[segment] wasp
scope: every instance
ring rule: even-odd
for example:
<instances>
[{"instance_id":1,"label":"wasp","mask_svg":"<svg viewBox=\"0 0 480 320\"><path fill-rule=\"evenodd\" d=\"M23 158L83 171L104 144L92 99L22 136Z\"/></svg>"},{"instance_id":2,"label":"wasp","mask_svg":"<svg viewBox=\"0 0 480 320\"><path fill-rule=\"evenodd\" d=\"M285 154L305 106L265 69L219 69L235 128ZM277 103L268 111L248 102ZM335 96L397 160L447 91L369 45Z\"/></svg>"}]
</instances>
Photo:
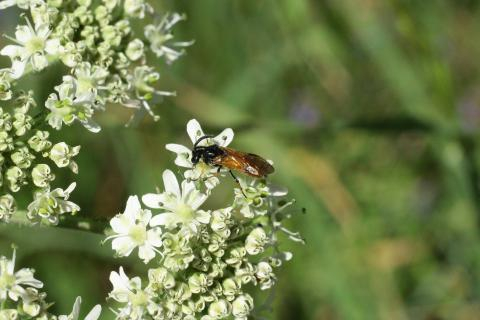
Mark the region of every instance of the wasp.
<instances>
[{"instance_id":1,"label":"wasp","mask_svg":"<svg viewBox=\"0 0 480 320\"><path fill-rule=\"evenodd\" d=\"M268 175L274 172L274 167L263 158L255 154L239 151L229 148L220 146L216 144L205 146L199 146L200 141L214 137L210 135L206 135L199 138L195 143L192 152L191 162L195 166L201 159L205 164L219 168L217 172L224 168L228 169L235 182L240 185L238 178L233 174L232 170L234 170L255 178L264 178Z\"/></svg>"}]
</instances>

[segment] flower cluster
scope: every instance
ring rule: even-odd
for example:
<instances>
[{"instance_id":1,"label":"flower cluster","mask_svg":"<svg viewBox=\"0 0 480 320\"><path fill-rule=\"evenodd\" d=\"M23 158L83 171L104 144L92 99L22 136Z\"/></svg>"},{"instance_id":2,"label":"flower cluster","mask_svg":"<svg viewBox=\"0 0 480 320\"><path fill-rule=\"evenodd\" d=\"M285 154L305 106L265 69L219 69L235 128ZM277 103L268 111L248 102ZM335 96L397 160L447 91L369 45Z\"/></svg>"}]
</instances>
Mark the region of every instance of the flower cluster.
<instances>
[{"instance_id":1,"label":"flower cluster","mask_svg":"<svg viewBox=\"0 0 480 320\"><path fill-rule=\"evenodd\" d=\"M151 265L144 286L140 277L129 278L121 267L119 272L112 272L110 276L113 288L109 296L122 305L115 311L118 319L200 319L204 320L229 318L246 319L254 312L255 302L249 291L256 286L263 290L271 289L276 280L275 269L292 257L291 253L280 251L277 235L281 231L294 241L303 241L298 234L288 231L282 224L283 219L289 217L287 207L294 201L285 201L286 191L276 191L263 180L253 180L249 183L240 178L241 189L235 187L230 205L217 209L207 208L205 202L219 184L223 172L212 171L210 167L201 162L194 168L191 163L191 150L184 146L169 144L166 149L177 152L176 164L187 169L184 180L179 183L175 174L169 170L163 171L163 192L146 194L142 197L143 207L137 195L130 197L124 212L111 219L112 234L106 239L113 239L112 246L118 256L128 256L138 248L138 257ZM218 136L201 142L207 144L215 143L225 146L233 140L233 130L227 129ZM193 143L204 134L198 122L192 119L187 126L187 131Z\"/></svg>"},{"instance_id":2,"label":"flower cluster","mask_svg":"<svg viewBox=\"0 0 480 320\"><path fill-rule=\"evenodd\" d=\"M69 167L73 172L77 173L77 166L74 160L79 151L79 146L70 146L64 142L57 142L51 141L49 132L34 128L36 109L40 109L36 105L31 92L27 93L21 93L17 95L11 105L0 108L0 184L5 192L0 198L0 220L8 222L16 212L17 206L13 194L19 192L27 185L33 185L36 189L34 199L28 207L27 217L31 222L47 221L54 224L58 222L60 215L66 212L75 212L80 209L77 205L67 200L70 193L75 187L74 183L65 190L58 188L52 191L50 186L55 177L53 168Z\"/></svg>"},{"instance_id":3,"label":"flower cluster","mask_svg":"<svg viewBox=\"0 0 480 320\"><path fill-rule=\"evenodd\" d=\"M148 65L148 56L162 58L168 65L180 57L191 42L173 42L172 27L185 17L177 14L167 14L157 19L152 7L143 0L103 0L94 2L90 0L0 0L0 10L15 6L22 10L25 21L16 27L14 36L6 36L12 43L0 49L0 55L10 57L11 63L9 68L0 69L0 187L4 187L0 199L0 220L8 222L17 210L15 194L28 185L34 188L34 198L26 210L26 216L30 222L58 223L60 215L67 212L75 213L80 207L66 199L75 187L74 183L65 189L58 188L51 190L51 184L55 177L55 168L69 167L76 174L79 169L73 158L79 153L80 146L72 146L64 142L54 142L49 139L51 130L78 123L93 133L102 129L93 119L97 111L105 110L107 104L120 104L136 110L134 117L148 113L158 120L151 107L158 97L174 94L155 88L160 76L153 66ZM55 62L62 62L65 72L44 103L37 103L33 91L23 92L16 87L21 78L30 73L43 71ZM143 29L131 26L134 22L142 20Z\"/></svg>"},{"instance_id":4,"label":"flower cluster","mask_svg":"<svg viewBox=\"0 0 480 320\"><path fill-rule=\"evenodd\" d=\"M25 268L15 271L15 265L16 253L14 248L12 260L0 255L0 319L25 319L52 320L77 320L79 317L79 312L81 301L80 296L76 300L73 309L70 315L63 315L57 316L48 312L48 308L53 304L45 302L46 297L46 293L39 291L43 286L42 282L34 278L34 269ZM97 304L84 319L86 320L96 320L100 317L101 307Z\"/></svg>"}]
</instances>

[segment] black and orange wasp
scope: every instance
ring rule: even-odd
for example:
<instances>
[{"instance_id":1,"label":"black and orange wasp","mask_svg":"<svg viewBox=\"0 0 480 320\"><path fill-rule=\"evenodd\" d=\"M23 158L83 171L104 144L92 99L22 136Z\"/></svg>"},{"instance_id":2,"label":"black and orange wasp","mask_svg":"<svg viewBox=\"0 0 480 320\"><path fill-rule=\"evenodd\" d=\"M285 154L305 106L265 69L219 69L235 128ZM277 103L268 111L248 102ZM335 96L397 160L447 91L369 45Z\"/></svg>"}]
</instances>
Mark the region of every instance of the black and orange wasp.
<instances>
[{"instance_id":1,"label":"black and orange wasp","mask_svg":"<svg viewBox=\"0 0 480 320\"><path fill-rule=\"evenodd\" d=\"M264 178L268 175L274 172L274 167L262 157L255 154L235 150L231 148L223 147L216 144L212 144L207 146L200 146L199 143L205 139L214 138L210 135L206 135L199 138L195 143L192 152L191 160L194 166L201 160L206 164L218 168L218 172L223 168L228 169L231 175L238 184L240 185L239 181L232 171L233 170L255 178Z\"/></svg>"}]
</instances>

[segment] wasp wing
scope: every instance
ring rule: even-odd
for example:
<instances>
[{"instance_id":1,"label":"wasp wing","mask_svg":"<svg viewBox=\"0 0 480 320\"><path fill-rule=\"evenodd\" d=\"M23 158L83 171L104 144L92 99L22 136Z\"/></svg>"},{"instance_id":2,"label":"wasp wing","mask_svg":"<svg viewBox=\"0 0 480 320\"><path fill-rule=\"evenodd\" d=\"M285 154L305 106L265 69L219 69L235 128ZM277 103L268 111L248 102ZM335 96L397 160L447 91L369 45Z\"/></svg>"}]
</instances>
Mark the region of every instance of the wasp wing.
<instances>
[{"instance_id":1,"label":"wasp wing","mask_svg":"<svg viewBox=\"0 0 480 320\"><path fill-rule=\"evenodd\" d=\"M241 152L230 148L222 147L224 154L220 156L212 161L216 164L230 169L235 170L254 177L263 177L273 172L274 172L274 168L267 161L261 157L255 154Z\"/></svg>"}]
</instances>

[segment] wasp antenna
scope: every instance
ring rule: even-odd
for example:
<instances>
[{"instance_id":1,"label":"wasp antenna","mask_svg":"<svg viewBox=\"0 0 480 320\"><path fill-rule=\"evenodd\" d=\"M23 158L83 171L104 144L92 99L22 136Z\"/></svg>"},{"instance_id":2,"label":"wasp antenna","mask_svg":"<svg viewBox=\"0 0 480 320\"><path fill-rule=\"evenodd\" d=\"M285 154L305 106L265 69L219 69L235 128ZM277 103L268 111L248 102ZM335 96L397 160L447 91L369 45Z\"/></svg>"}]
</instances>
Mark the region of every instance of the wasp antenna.
<instances>
[{"instance_id":1,"label":"wasp antenna","mask_svg":"<svg viewBox=\"0 0 480 320\"><path fill-rule=\"evenodd\" d=\"M194 148L198 146L196 145L200 144L198 143L206 139L210 138L214 138L216 136L210 135L205 135L201 137L195 142L194 147Z\"/></svg>"}]
</instances>

